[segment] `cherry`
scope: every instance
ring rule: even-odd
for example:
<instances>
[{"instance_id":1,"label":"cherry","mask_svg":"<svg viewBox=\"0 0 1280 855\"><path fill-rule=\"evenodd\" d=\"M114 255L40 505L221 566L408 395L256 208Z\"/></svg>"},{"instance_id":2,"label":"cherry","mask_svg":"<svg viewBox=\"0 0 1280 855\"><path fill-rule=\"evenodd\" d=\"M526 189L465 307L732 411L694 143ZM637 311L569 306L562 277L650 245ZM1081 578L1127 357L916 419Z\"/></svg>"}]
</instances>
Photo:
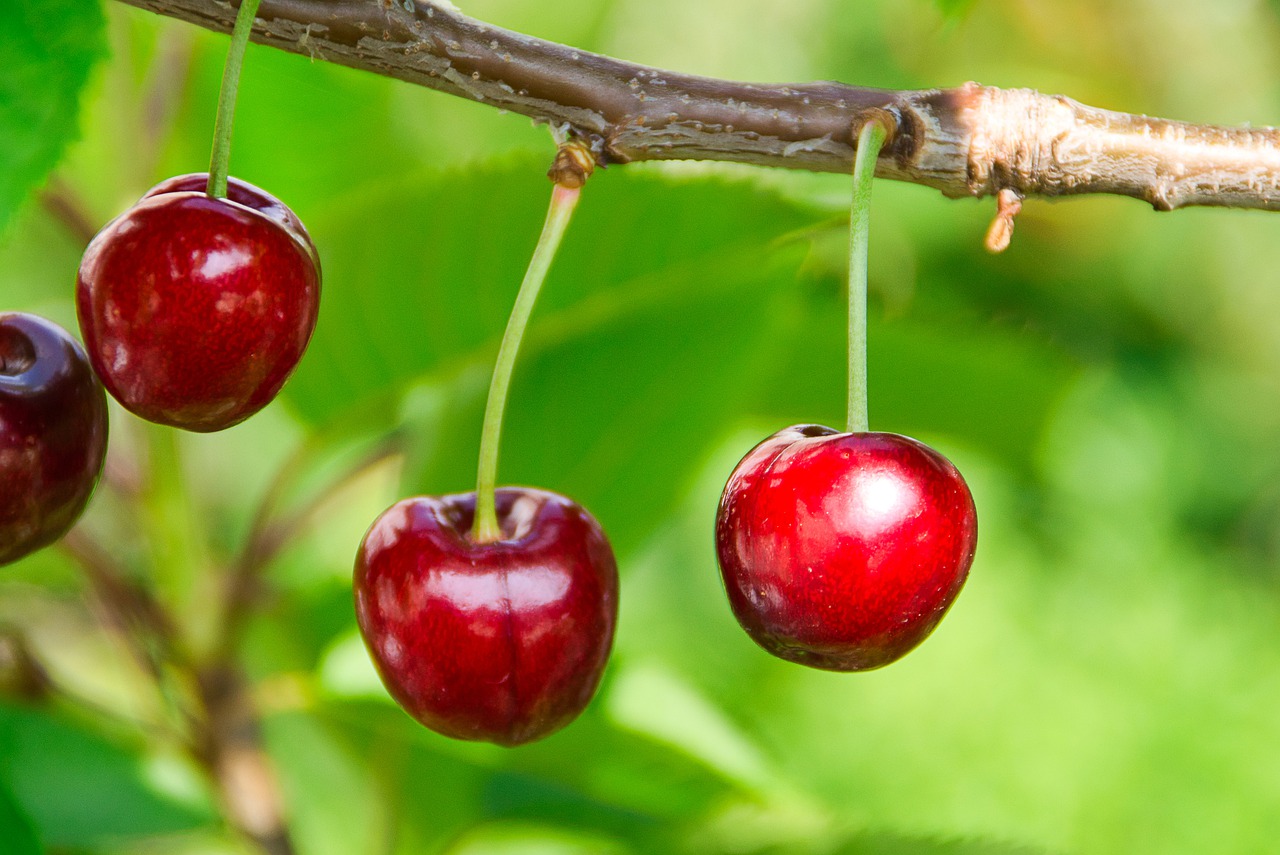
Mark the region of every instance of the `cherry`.
<instances>
[{"instance_id":1,"label":"cherry","mask_svg":"<svg viewBox=\"0 0 1280 855\"><path fill-rule=\"evenodd\" d=\"M716 523L716 550L731 607L740 624L759 645L783 659L818 668L841 671L870 670L897 660L922 642L941 620L965 581L976 546L976 512L971 493L957 469L941 455L916 440L895 434L872 432L840 433L820 425L787 427L753 448L736 467L723 492Z\"/></svg>"},{"instance_id":2,"label":"cherry","mask_svg":"<svg viewBox=\"0 0 1280 855\"><path fill-rule=\"evenodd\" d=\"M149 191L140 202L103 228L86 249L77 278L77 310L90 361L110 393L129 411L152 422L203 432L218 430L240 423L272 400L295 368L314 329L319 306L320 270L315 248L301 222L282 202L252 185L231 178L227 198L212 198L203 191L209 176L200 174L172 178Z\"/></svg>"},{"instance_id":3,"label":"cherry","mask_svg":"<svg viewBox=\"0 0 1280 855\"><path fill-rule=\"evenodd\" d=\"M4 313L0 315L0 484L0 564L7 564L57 540L67 532L81 514L100 475L105 456L108 427L106 396L81 347L59 325L26 313Z\"/></svg>"},{"instance_id":4,"label":"cherry","mask_svg":"<svg viewBox=\"0 0 1280 855\"><path fill-rule=\"evenodd\" d=\"M595 692L612 643L617 613L617 570L613 553L599 524L583 508L561 495L529 488L499 488L495 495L501 540L478 543L471 532L476 508L476 493L404 499L382 514L366 534L355 562L354 589L357 618L368 649L388 691L406 711L427 727L451 737L515 746L547 736L570 722L583 710Z\"/></svg>"}]
</instances>

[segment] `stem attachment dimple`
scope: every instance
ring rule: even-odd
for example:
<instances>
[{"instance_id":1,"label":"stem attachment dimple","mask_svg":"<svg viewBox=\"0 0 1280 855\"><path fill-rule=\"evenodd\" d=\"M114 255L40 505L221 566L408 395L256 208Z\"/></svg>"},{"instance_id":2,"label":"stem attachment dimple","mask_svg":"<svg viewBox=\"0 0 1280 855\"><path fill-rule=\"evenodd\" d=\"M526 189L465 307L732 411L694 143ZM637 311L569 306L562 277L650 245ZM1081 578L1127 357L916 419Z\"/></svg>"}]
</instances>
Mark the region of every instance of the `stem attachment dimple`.
<instances>
[{"instance_id":1,"label":"stem attachment dimple","mask_svg":"<svg viewBox=\"0 0 1280 855\"><path fill-rule=\"evenodd\" d=\"M853 171L853 191L850 221L848 284L849 313L848 320L848 405L847 428L850 432L865 432L869 430L867 379L867 270L871 191L877 158L892 130L879 115L867 119L859 131Z\"/></svg>"},{"instance_id":2,"label":"stem attachment dimple","mask_svg":"<svg viewBox=\"0 0 1280 855\"><path fill-rule=\"evenodd\" d=\"M518 293L499 348L485 410L480 446L477 485L476 509L471 538L477 543L490 543L501 539L502 535L495 508L496 476L502 423L515 359L536 299L559 247L579 198L581 185L572 187L557 183L554 187L545 223Z\"/></svg>"},{"instance_id":3,"label":"stem attachment dimple","mask_svg":"<svg viewBox=\"0 0 1280 855\"><path fill-rule=\"evenodd\" d=\"M210 197L226 198L232 129L240 76L246 49L260 0L242 0L235 22L226 59L217 110L207 192Z\"/></svg>"}]
</instances>

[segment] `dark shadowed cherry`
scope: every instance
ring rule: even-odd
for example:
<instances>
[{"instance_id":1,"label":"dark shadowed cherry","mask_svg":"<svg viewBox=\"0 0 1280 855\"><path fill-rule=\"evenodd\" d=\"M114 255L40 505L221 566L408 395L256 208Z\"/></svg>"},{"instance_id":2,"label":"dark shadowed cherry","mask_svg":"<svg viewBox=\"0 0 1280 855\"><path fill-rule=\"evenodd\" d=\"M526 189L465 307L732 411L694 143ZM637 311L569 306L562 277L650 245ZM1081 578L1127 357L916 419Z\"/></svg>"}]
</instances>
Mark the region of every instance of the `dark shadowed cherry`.
<instances>
[{"instance_id":1,"label":"dark shadowed cherry","mask_svg":"<svg viewBox=\"0 0 1280 855\"><path fill-rule=\"evenodd\" d=\"M195 431L220 430L245 420L272 400L297 365L314 328L319 307L320 271L314 247L299 219L280 201L252 185L231 179L226 199L211 198L203 192L206 175L177 176L153 188L139 203L106 226L86 248L77 279L77 309L88 356L109 392L134 414L151 421Z\"/></svg>"},{"instance_id":2,"label":"dark shadowed cherry","mask_svg":"<svg viewBox=\"0 0 1280 855\"><path fill-rule=\"evenodd\" d=\"M4 313L0 315L0 485L0 564L10 563L62 537L81 515L102 470L108 433L106 397L80 346L60 327L38 316L20 313Z\"/></svg>"},{"instance_id":3,"label":"dark shadowed cherry","mask_svg":"<svg viewBox=\"0 0 1280 855\"><path fill-rule=\"evenodd\" d=\"M784 659L827 670L853 671L877 668L904 656L932 632L959 592L967 576L976 545L976 510L969 490L957 469L941 455L916 440L890 433L840 433L819 425L787 427L755 447L737 466L724 489L716 524L716 550L733 613L750 636L766 650Z\"/></svg>"},{"instance_id":4,"label":"dark shadowed cherry","mask_svg":"<svg viewBox=\"0 0 1280 855\"><path fill-rule=\"evenodd\" d=\"M614 555L598 523L581 506L557 494L528 488L501 488L495 494L502 539L478 544L470 534L475 510L475 493L404 499L382 514L366 534L355 563L354 588L357 618L368 649L388 691L406 711L429 728L448 736L514 746L544 737L564 726L583 710L595 692L612 643L617 611L617 573Z\"/></svg>"}]
</instances>

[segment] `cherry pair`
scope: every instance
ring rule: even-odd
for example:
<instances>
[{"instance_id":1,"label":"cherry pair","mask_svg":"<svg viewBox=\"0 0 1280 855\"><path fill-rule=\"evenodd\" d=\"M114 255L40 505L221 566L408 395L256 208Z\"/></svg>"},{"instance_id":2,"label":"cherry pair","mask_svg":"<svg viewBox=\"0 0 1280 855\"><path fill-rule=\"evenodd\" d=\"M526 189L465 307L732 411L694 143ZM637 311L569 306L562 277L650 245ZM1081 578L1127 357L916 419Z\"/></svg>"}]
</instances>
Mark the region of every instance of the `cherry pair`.
<instances>
[{"instance_id":1,"label":"cherry pair","mask_svg":"<svg viewBox=\"0 0 1280 855\"><path fill-rule=\"evenodd\" d=\"M530 489L494 490L498 435L515 351L580 187L556 187L547 221L499 350L485 419L477 493L407 499L394 505L370 527L356 560L355 591L358 622L378 670L393 697L423 724L449 736L515 745L547 735L579 714L595 690L611 644L616 612L617 567L601 528L582 508L561 496ZM904 436L870 432L866 426L866 215L875 160L889 129L872 120L858 133L850 261L850 432L810 425L784 429L757 446L737 465L723 493L716 524L717 554L731 607L747 633L771 654L817 668L846 671L878 668L907 654L933 630L961 589L974 554L977 516L969 489L955 467L927 446ZM574 150L562 146L558 163Z\"/></svg>"}]
</instances>

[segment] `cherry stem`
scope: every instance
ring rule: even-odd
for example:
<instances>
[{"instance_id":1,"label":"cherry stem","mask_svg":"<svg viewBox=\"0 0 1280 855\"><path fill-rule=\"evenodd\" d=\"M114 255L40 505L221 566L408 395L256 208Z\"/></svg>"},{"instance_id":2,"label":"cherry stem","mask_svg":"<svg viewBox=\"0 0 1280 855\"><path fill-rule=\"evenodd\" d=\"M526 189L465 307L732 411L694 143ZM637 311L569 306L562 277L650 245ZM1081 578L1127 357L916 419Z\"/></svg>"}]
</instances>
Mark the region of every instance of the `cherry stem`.
<instances>
[{"instance_id":1,"label":"cherry stem","mask_svg":"<svg viewBox=\"0 0 1280 855\"><path fill-rule=\"evenodd\" d=\"M241 70L246 49L260 0L242 0L234 24L223 75L216 116L207 194L215 198L225 198L227 194L232 128Z\"/></svg>"},{"instance_id":2,"label":"cherry stem","mask_svg":"<svg viewBox=\"0 0 1280 855\"><path fill-rule=\"evenodd\" d=\"M853 193L850 220L848 283L849 314L848 319L848 409L847 424L849 432L865 432L869 430L867 370L867 338L868 250L871 192L878 155L888 135L888 130L881 121L873 119L864 124L858 136L853 172Z\"/></svg>"},{"instance_id":3,"label":"cherry stem","mask_svg":"<svg viewBox=\"0 0 1280 855\"><path fill-rule=\"evenodd\" d=\"M487 400L480 443L476 507L471 539L478 543L490 543L501 539L502 533L497 518L495 501L496 479L501 431L511 378L518 350L539 292L560 245L580 195L580 188L569 188L556 183L545 223L518 293L499 348Z\"/></svg>"}]
</instances>

